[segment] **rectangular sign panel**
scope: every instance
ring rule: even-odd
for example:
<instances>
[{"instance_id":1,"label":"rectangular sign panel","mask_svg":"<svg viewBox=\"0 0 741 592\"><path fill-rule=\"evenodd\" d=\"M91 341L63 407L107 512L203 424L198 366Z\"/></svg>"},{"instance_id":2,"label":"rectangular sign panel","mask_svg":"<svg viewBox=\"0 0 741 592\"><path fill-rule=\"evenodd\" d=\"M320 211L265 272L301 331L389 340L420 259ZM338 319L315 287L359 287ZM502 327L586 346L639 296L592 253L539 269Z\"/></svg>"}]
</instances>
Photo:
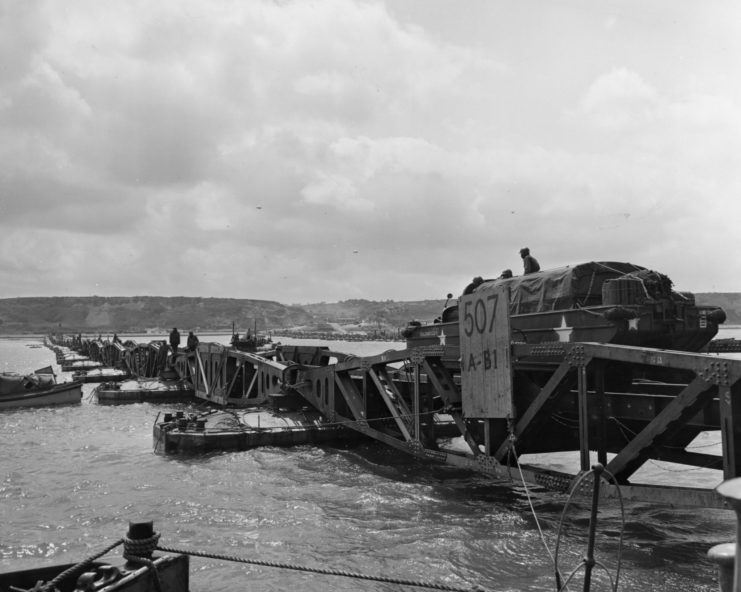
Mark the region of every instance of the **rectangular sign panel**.
<instances>
[{"instance_id":1,"label":"rectangular sign panel","mask_svg":"<svg viewBox=\"0 0 741 592\"><path fill-rule=\"evenodd\" d=\"M500 418L513 417L511 351L509 308L509 292L507 286L498 286L491 289L462 296L459 302L459 328L460 332L462 405L463 415L468 418Z\"/></svg>"}]
</instances>

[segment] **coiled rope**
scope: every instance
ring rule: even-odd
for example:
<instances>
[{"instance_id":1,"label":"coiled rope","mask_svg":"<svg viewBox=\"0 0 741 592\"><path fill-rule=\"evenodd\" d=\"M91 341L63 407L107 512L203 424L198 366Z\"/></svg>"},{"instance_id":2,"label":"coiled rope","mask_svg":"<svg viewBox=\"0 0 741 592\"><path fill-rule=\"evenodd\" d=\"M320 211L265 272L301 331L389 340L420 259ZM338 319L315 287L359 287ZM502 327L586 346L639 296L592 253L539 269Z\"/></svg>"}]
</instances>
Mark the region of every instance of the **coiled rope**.
<instances>
[{"instance_id":1,"label":"coiled rope","mask_svg":"<svg viewBox=\"0 0 741 592\"><path fill-rule=\"evenodd\" d=\"M160 537L160 533L154 533L152 536L144 539L131 539L127 537L123 537L124 551L123 555L124 559L133 563L143 565L147 567L152 576L156 592L162 592L162 586L158 571L154 563L151 559L152 554L157 548Z\"/></svg>"},{"instance_id":2,"label":"coiled rope","mask_svg":"<svg viewBox=\"0 0 741 592\"><path fill-rule=\"evenodd\" d=\"M236 556L175 548L157 545L156 549L163 552L187 555L204 558L216 559L266 567L278 568L327 575L402 585L420 587L451 592L486 592L486 589L478 585L467 587L459 587L436 583L398 578L371 575L341 570L302 566L290 563L252 559Z\"/></svg>"}]
</instances>

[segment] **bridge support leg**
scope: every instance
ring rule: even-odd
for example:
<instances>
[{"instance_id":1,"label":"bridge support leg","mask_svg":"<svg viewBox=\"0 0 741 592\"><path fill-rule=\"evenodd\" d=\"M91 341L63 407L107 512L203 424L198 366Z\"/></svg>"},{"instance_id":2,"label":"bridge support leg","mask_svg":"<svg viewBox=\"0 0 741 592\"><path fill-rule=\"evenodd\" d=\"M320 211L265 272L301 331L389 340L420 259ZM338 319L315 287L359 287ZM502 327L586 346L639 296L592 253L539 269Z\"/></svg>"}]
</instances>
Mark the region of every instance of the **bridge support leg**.
<instances>
[{"instance_id":1,"label":"bridge support leg","mask_svg":"<svg viewBox=\"0 0 741 592\"><path fill-rule=\"evenodd\" d=\"M732 386L721 386L717 389L720 409L723 450L723 463L724 479L729 479L741 476L741 444L741 385L737 383Z\"/></svg>"},{"instance_id":2,"label":"bridge support leg","mask_svg":"<svg viewBox=\"0 0 741 592\"><path fill-rule=\"evenodd\" d=\"M577 369L578 379L578 395L579 417L580 466L582 471L590 471L589 439L589 419L587 380L586 367L580 365Z\"/></svg>"},{"instance_id":3,"label":"bridge support leg","mask_svg":"<svg viewBox=\"0 0 741 592\"><path fill-rule=\"evenodd\" d=\"M607 465L607 452L606 448L607 442L606 399L605 394L605 364L600 361L593 363L594 369L595 406L597 433L597 460L603 467Z\"/></svg>"},{"instance_id":4,"label":"bridge support leg","mask_svg":"<svg viewBox=\"0 0 741 592\"><path fill-rule=\"evenodd\" d=\"M421 441L421 427L420 416L421 412L420 397L420 365L415 363L413 367L413 377L414 381L413 398L414 435L414 439L417 441Z\"/></svg>"}]
</instances>

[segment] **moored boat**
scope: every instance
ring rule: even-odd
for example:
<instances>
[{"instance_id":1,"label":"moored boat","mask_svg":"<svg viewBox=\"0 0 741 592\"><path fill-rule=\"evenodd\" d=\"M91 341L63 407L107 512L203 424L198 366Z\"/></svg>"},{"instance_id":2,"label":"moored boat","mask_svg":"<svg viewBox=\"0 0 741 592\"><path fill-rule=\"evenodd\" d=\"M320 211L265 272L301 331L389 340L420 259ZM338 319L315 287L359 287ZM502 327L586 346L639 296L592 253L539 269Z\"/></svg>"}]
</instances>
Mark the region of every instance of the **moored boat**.
<instances>
[{"instance_id":1,"label":"moored boat","mask_svg":"<svg viewBox=\"0 0 741 592\"><path fill-rule=\"evenodd\" d=\"M212 410L203 414L167 413L156 419L153 430L154 452L162 454L199 454L218 451L243 451L262 446L292 446L311 443L326 443L363 438L356 431L326 420L317 411L309 409L281 410L265 407L240 412L227 410Z\"/></svg>"},{"instance_id":2,"label":"moored boat","mask_svg":"<svg viewBox=\"0 0 741 592\"><path fill-rule=\"evenodd\" d=\"M82 383L77 381L57 383L56 378L50 366L28 374L21 374L9 372L0 373L0 409L80 403L82 396Z\"/></svg>"}]
</instances>

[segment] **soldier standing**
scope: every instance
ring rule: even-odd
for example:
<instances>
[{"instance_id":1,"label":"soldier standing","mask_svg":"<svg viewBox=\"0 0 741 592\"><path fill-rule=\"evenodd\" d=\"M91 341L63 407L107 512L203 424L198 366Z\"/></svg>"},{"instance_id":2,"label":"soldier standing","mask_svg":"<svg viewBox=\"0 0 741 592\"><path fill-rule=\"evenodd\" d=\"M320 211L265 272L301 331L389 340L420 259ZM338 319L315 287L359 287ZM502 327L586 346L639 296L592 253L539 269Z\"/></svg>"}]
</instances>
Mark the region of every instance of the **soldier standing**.
<instances>
[{"instance_id":1,"label":"soldier standing","mask_svg":"<svg viewBox=\"0 0 741 592\"><path fill-rule=\"evenodd\" d=\"M170 332L169 339L170 343L173 354L177 353L180 342L180 335L177 328L172 328L174 329Z\"/></svg>"}]
</instances>

